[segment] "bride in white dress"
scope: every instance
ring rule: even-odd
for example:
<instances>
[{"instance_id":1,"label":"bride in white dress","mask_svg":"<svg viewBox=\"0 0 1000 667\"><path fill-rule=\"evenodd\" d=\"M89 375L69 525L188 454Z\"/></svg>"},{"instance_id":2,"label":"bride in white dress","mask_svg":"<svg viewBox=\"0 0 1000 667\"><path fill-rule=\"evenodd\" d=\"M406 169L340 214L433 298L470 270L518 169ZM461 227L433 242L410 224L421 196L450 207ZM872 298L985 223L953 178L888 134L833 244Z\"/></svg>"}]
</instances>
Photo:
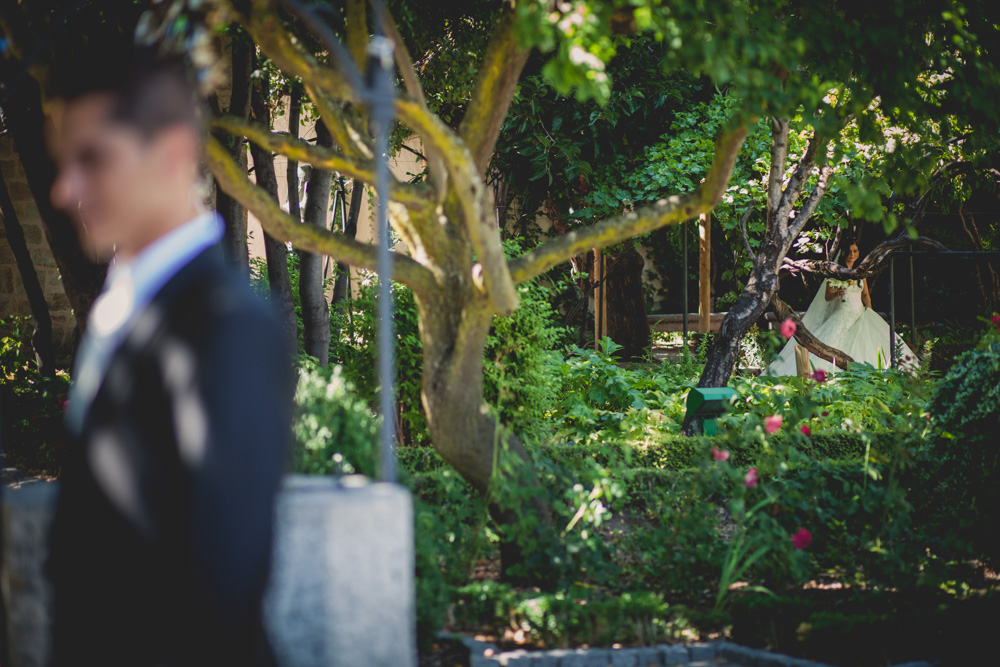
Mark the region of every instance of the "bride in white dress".
<instances>
[{"instance_id":1,"label":"bride in white dress","mask_svg":"<svg viewBox=\"0 0 1000 667\"><path fill-rule=\"evenodd\" d=\"M844 287L831 285L829 279L823 281L818 294L802 318L803 325L818 339L828 345L849 355L855 362L868 363L877 368L886 368L890 365L889 326L872 308L867 280L851 281ZM796 342L793 336L784 346L778 356L765 371L765 376L796 375L795 350ZM897 367L907 369L914 368L917 363L916 356L897 334ZM810 362L813 368L832 373L841 371L833 363L810 353ZM859 256L857 245L851 245L845 263L848 269L852 268Z\"/></svg>"}]
</instances>

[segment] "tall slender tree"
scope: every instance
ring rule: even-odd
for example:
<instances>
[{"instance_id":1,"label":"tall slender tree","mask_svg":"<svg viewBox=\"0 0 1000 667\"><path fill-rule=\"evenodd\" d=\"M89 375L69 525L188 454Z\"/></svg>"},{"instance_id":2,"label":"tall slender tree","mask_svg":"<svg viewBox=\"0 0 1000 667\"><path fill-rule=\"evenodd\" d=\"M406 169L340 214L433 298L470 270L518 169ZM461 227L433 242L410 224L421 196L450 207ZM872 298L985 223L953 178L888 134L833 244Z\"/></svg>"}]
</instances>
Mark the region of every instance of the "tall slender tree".
<instances>
[{"instance_id":1,"label":"tall slender tree","mask_svg":"<svg viewBox=\"0 0 1000 667\"><path fill-rule=\"evenodd\" d=\"M296 349L298 336L296 316L288 266L288 249L285 242L269 233L265 224L264 243L270 296L278 311L285 329L290 349ZM252 143L250 147L256 184L280 210L278 189L273 154L267 147ZM270 126L271 116L269 101L269 82L266 76L256 76L250 92L251 115L256 122ZM227 150L229 163L238 164ZM213 145L224 149L223 145L213 140ZM225 189L225 184L220 180L220 184ZM298 224L298 217L293 220ZM240 197L233 195L239 201Z\"/></svg>"},{"instance_id":2,"label":"tall slender tree","mask_svg":"<svg viewBox=\"0 0 1000 667\"><path fill-rule=\"evenodd\" d=\"M323 276L323 255L303 250L300 254L299 296L303 323L303 346L305 353L317 359L321 366L327 366L331 334L329 310ZM303 223L326 230L331 188L332 173L315 167L310 173L307 188ZM316 145L327 148L332 147L332 137L320 119L316 124Z\"/></svg>"},{"instance_id":3,"label":"tall slender tree","mask_svg":"<svg viewBox=\"0 0 1000 667\"><path fill-rule=\"evenodd\" d=\"M31 340L39 375L53 377L55 369L51 319L43 289L40 283L24 236L24 232L17 215L3 176L0 173L0 212L7 241L14 256L20 278L25 290L35 325Z\"/></svg>"}]
</instances>

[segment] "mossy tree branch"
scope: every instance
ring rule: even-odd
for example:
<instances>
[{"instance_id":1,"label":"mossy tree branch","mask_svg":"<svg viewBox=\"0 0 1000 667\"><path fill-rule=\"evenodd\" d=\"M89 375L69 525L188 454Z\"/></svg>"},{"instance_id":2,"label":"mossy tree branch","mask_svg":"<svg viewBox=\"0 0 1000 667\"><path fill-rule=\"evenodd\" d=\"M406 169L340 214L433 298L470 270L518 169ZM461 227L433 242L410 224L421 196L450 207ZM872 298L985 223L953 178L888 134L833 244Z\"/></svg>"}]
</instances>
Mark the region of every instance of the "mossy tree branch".
<instances>
[{"instance_id":1,"label":"mossy tree branch","mask_svg":"<svg viewBox=\"0 0 1000 667\"><path fill-rule=\"evenodd\" d=\"M642 208L560 236L509 262L511 274L516 283L522 283L585 251L603 248L632 238L664 226L682 223L714 208L721 199L732 173L738 153L746 137L746 126L725 132L717 141L712 166L703 183L695 190L684 195L674 195Z\"/></svg>"},{"instance_id":2,"label":"mossy tree branch","mask_svg":"<svg viewBox=\"0 0 1000 667\"><path fill-rule=\"evenodd\" d=\"M512 12L508 10L503 13L497 27L492 35L478 73L476 83L460 127L460 136L468 147L479 172L484 172L494 149L503 122L506 116L518 82L531 50L520 47L515 33Z\"/></svg>"},{"instance_id":3,"label":"mossy tree branch","mask_svg":"<svg viewBox=\"0 0 1000 667\"><path fill-rule=\"evenodd\" d=\"M294 161L308 163L321 170L335 172L369 184L375 184L375 167L373 162L351 158L336 151L320 146L315 146L288 133L269 131L262 125L231 116L222 116L212 120L213 127L218 128L237 136L246 136L249 140L266 149L285 156ZM393 181L390 191L392 199L409 208L424 209L432 205L430 190L426 185L417 183L412 184Z\"/></svg>"},{"instance_id":4,"label":"mossy tree branch","mask_svg":"<svg viewBox=\"0 0 1000 667\"><path fill-rule=\"evenodd\" d=\"M413 65L413 61L398 29L397 25L388 8L384 7L382 13L383 18L382 27L383 31L388 38L394 42L394 57L406 90L416 103L429 113L423 89ZM425 146L426 158L432 182L434 183L439 202L444 198L447 187L447 170L440 155L433 146Z\"/></svg>"},{"instance_id":5,"label":"mossy tree branch","mask_svg":"<svg viewBox=\"0 0 1000 667\"><path fill-rule=\"evenodd\" d=\"M255 2L250 14L236 14L262 51L286 74L301 78L308 94L327 126L334 140L346 154L354 157L371 159L374 153L366 138L352 124L341 104L345 101L357 102L356 95L346 80L334 69L320 62L299 43L292 40L285 28L271 0Z\"/></svg>"},{"instance_id":6,"label":"mossy tree branch","mask_svg":"<svg viewBox=\"0 0 1000 667\"><path fill-rule=\"evenodd\" d=\"M210 137L206 143L205 162L221 187L242 205L254 213L266 231L276 238L292 242L301 249L320 254L326 254L338 261L374 271L377 267L376 248L312 225L303 225L282 209L276 201L260 188L249 181L242 167L232 159L220 142ZM418 295L428 295L434 288L434 277L430 270L405 255L393 253L393 278L410 287Z\"/></svg>"},{"instance_id":7,"label":"mossy tree branch","mask_svg":"<svg viewBox=\"0 0 1000 667\"><path fill-rule=\"evenodd\" d=\"M486 214L484 177L477 168L467 147L444 122L410 97L396 98L395 107L398 118L420 135L426 147L440 153L451 179L451 187L461 211L462 222L480 262L480 269L473 276L474 281L489 297L496 312L506 314L517 308L518 298L500 243L499 231Z\"/></svg>"}]
</instances>

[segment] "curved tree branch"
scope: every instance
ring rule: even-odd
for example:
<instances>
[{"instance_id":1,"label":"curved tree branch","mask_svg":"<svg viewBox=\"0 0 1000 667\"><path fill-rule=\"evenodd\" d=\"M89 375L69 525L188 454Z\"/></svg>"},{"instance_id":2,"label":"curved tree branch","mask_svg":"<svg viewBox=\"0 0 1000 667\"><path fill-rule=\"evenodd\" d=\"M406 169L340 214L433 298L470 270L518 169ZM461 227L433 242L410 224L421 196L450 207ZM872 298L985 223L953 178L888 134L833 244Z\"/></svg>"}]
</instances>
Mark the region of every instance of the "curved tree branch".
<instances>
[{"instance_id":1,"label":"curved tree branch","mask_svg":"<svg viewBox=\"0 0 1000 667\"><path fill-rule=\"evenodd\" d=\"M746 127L742 126L723 134L717 141L712 166L703 183L692 192L682 195L674 195L650 205L569 233L548 241L510 262L511 274L516 283L522 283L585 251L603 248L664 226L685 222L713 209L721 199L732 173L736 158L746 136Z\"/></svg>"},{"instance_id":2,"label":"curved tree branch","mask_svg":"<svg viewBox=\"0 0 1000 667\"><path fill-rule=\"evenodd\" d=\"M395 46L393 51L395 60L406 89L409 94L424 110L428 111L425 96L410 55L399 31L397 25L388 8L384 7L382 13L382 28L386 36L394 42ZM440 155L429 145L426 150L426 158L431 177L435 185L439 201L444 197L447 185L447 172Z\"/></svg>"},{"instance_id":3,"label":"curved tree branch","mask_svg":"<svg viewBox=\"0 0 1000 667\"><path fill-rule=\"evenodd\" d=\"M753 258L754 253L749 240L747 229L747 221L753 210L753 205L752 202L741 218L739 225L744 246L744 247L748 254L748 257Z\"/></svg>"},{"instance_id":4,"label":"curved tree branch","mask_svg":"<svg viewBox=\"0 0 1000 667\"><path fill-rule=\"evenodd\" d=\"M502 252L498 228L486 213L484 180L465 144L437 117L411 98L400 96L395 99L395 108L399 119L420 135L426 146L438 152L447 166L456 200L461 209L463 222L480 262L481 273L477 272L473 277L490 298L497 313L508 313L517 307L518 296L509 272L507 262Z\"/></svg>"},{"instance_id":5,"label":"curved tree branch","mask_svg":"<svg viewBox=\"0 0 1000 667\"><path fill-rule=\"evenodd\" d=\"M375 182L375 168L373 162L359 160L345 156L336 151L320 146L314 146L285 132L271 132L262 125L231 116L224 116L212 120L212 126L238 136L245 136L254 143L272 152L286 156L293 161L304 162L322 170L336 172L348 177L370 184ZM428 187L418 183L411 184L395 181L390 184L391 199L408 207L422 209L432 204Z\"/></svg>"},{"instance_id":6,"label":"curved tree branch","mask_svg":"<svg viewBox=\"0 0 1000 667\"><path fill-rule=\"evenodd\" d=\"M835 262L824 260L817 260L805 259L795 260L785 257L781 268L793 274L802 271L813 273L827 277L845 280L859 280L877 275L883 271L890 256L896 250L914 244L924 245L940 251L949 249L936 240L922 236L912 238L905 234L900 234L890 239L882 242L866 255L864 259L858 263L854 269L849 269Z\"/></svg>"},{"instance_id":7,"label":"curved tree branch","mask_svg":"<svg viewBox=\"0 0 1000 667\"><path fill-rule=\"evenodd\" d=\"M830 165L825 165L820 170L816 185L803 205L796 213L793 224L791 224L789 229L790 233L793 237L797 237L814 212L819 202L824 196L829 184L829 180L834 168Z\"/></svg>"},{"instance_id":8,"label":"curved tree branch","mask_svg":"<svg viewBox=\"0 0 1000 667\"><path fill-rule=\"evenodd\" d=\"M460 136L469 148L478 171L483 174L493 152L503 121L506 116L518 82L531 50L519 46L514 27L513 13L508 10L503 13L486 49L473 92L460 125Z\"/></svg>"},{"instance_id":9,"label":"curved tree branch","mask_svg":"<svg viewBox=\"0 0 1000 667\"><path fill-rule=\"evenodd\" d=\"M788 151L789 125L788 119L771 118L771 156L768 180L767 205L769 208L767 212L767 223L769 227L773 223L781 200L783 182Z\"/></svg>"},{"instance_id":10,"label":"curved tree branch","mask_svg":"<svg viewBox=\"0 0 1000 667\"><path fill-rule=\"evenodd\" d=\"M800 230L809 217L796 218L796 223L789 224L794 207L811 172L817 155L829 142L829 138L815 134L810 140L805 151L793 170L790 177L781 194L780 201L775 212L775 221L778 225L784 239L790 243L798 233L795 229ZM812 204L813 209L825 191L825 181L823 187L818 189L818 196ZM830 170L825 176L829 179ZM810 205L807 199L806 206Z\"/></svg>"},{"instance_id":11,"label":"curved tree branch","mask_svg":"<svg viewBox=\"0 0 1000 667\"><path fill-rule=\"evenodd\" d=\"M332 68L319 62L298 43L290 39L271 0L261 0L254 4L250 14L238 14L240 20L264 53L286 74L301 78L308 94L337 144L350 156L372 159L373 153L372 148L364 138L351 124L344 110L340 105L340 101L357 101L355 93L341 74Z\"/></svg>"},{"instance_id":12,"label":"curved tree branch","mask_svg":"<svg viewBox=\"0 0 1000 667\"><path fill-rule=\"evenodd\" d=\"M843 370L847 364L853 362L853 358L838 349L828 346L813 335L802 323L801 319L795 311L783 301L775 293L772 297L772 306L779 320L792 319L796 324L796 331L794 335L796 341L815 355L825 360L830 361Z\"/></svg>"},{"instance_id":13,"label":"curved tree branch","mask_svg":"<svg viewBox=\"0 0 1000 667\"><path fill-rule=\"evenodd\" d=\"M374 247L315 226L302 224L287 213L262 189L248 181L242 167L232 159L220 142L210 137L206 143L205 152L205 162L221 186L235 199L254 214L268 232L276 238L291 242L301 249L320 254L326 254L338 261L374 271L377 267L376 251ZM434 289L434 277L430 270L405 255L393 253L393 274L398 281L407 285L420 295L428 295Z\"/></svg>"}]
</instances>

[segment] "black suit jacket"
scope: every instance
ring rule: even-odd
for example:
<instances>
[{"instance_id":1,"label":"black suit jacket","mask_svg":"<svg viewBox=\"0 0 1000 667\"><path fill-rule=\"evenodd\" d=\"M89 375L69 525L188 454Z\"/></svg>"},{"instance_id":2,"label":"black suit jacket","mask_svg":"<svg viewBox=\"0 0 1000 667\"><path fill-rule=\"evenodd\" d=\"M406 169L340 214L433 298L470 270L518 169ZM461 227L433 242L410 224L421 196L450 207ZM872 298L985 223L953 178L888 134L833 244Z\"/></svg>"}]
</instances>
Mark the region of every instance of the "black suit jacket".
<instances>
[{"instance_id":1,"label":"black suit jacket","mask_svg":"<svg viewBox=\"0 0 1000 667\"><path fill-rule=\"evenodd\" d=\"M54 666L270 665L274 661L262 628L260 605L270 565L273 503L286 462L294 381L289 354L277 321L241 278L228 271L217 246L197 256L165 285L135 322L126 339L113 355L104 379L63 468L62 489L52 530L50 572L54 587Z\"/></svg>"}]
</instances>

